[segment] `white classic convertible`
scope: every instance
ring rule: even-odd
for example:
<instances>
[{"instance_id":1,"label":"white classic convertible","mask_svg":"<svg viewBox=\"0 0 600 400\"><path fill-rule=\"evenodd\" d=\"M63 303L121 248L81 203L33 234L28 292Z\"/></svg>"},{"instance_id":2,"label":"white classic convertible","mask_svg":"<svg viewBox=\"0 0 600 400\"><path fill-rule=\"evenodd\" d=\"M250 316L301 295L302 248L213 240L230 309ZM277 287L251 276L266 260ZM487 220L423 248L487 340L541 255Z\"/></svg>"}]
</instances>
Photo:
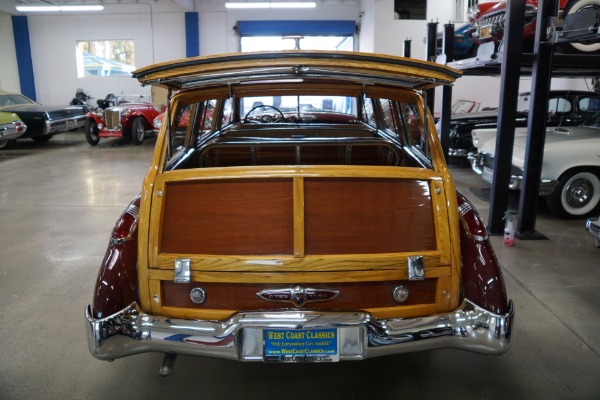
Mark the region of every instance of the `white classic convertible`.
<instances>
[{"instance_id":1,"label":"white classic convertible","mask_svg":"<svg viewBox=\"0 0 600 400\"><path fill-rule=\"evenodd\" d=\"M551 212L560 217L580 218L591 215L597 215L600 210L600 111L581 126L548 128L546 134L539 195L544 197ZM469 154L472 169L488 182L492 181L496 143L496 129L477 129L472 131L474 145L479 152ZM515 132L511 172L510 189L516 190L520 189L524 173L524 162L526 150L526 128L519 128Z\"/></svg>"}]
</instances>

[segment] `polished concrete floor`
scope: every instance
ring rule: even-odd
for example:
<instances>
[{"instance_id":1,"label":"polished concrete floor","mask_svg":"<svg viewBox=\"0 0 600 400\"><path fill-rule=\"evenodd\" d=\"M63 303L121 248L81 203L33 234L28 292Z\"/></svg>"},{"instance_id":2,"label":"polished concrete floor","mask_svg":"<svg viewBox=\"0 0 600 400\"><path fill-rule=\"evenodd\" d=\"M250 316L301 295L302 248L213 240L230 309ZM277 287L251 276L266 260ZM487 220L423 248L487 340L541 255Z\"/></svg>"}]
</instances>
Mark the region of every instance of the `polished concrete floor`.
<instances>
[{"instance_id":1,"label":"polished concrete floor","mask_svg":"<svg viewBox=\"0 0 600 400\"><path fill-rule=\"evenodd\" d=\"M600 399L600 249L596 249L581 220L561 221L541 210L535 228L549 240L517 242L515 247L503 247L499 236L491 238L503 266L508 293L517 306L512 349L501 357L489 357L456 350L442 350L328 365L271 365L179 356L172 376L162 379L157 373L162 357L157 354L145 354L109 362L98 361L88 353L83 316L85 306L91 301L93 285L113 224L129 201L138 193L153 150L152 139L137 147L117 140L103 140L98 147L89 147L80 131L57 136L43 146L24 140L17 149L0 152L0 399L190 399L261 399L299 397L313 399L417 399ZM464 164L452 166L458 184L487 220L488 203L473 195L470 189L486 187Z\"/></svg>"}]
</instances>

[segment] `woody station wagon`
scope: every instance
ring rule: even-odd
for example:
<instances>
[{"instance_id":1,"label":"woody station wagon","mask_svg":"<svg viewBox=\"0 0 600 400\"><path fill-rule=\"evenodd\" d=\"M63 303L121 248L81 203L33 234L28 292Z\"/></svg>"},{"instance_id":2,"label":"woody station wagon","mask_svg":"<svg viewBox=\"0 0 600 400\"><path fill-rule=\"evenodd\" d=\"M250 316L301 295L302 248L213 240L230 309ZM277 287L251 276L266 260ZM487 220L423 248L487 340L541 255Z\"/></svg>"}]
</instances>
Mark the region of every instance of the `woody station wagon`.
<instances>
[{"instance_id":1,"label":"woody station wagon","mask_svg":"<svg viewBox=\"0 0 600 400\"><path fill-rule=\"evenodd\" d=\"M109 360L151 351L166 354L159 373L169 375L177 354L207 356L243 361L282 362L335 362L441 348L454 348L498 356L509 349L514 308L506 293L501 271L481 219L466 198L457 192L443 156L430 112L425 108L424 91L439 85L450 85L461 73L443 65L385 55L348 52L288 51L205 56L149 66L133 73L141 83L167 87L169 103L141 195L132 201L116 223L97 280L93 301L85 310L90 351L98 359Z\"/></svg>"}]
</instances>

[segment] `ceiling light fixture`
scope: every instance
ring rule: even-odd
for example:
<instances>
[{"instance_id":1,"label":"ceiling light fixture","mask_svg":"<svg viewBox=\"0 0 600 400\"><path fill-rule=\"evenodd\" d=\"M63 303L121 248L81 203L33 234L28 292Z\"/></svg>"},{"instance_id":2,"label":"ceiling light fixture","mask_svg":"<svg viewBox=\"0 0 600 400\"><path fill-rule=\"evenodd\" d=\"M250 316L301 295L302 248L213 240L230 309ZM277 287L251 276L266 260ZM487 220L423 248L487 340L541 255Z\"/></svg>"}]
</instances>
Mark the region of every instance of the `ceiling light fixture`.
<instances>
[{"instance_id":1,"label":"ceiling light fixture","mask_svg":"<svg viewBox=\"0 0 600 400\"><path fill-rule=\"evenodd\" d=\"M16 7L17 11L22 12L62 12L85 11L101 11L105 8L101 5L79 5L57 6L26 6L20 5Z\"/></svg>"},{"instance_id":2,"label":"ceiling light fixture","mask_svg":"<svg viewBox=\"0 0 600 400\"><path fill-rule=\"evenodd\" d=\"M246 9L253 8L303 8L316 8L316 2L228 2L224 4L226 8L242 8Z\"/></svg>"}]
</instances>

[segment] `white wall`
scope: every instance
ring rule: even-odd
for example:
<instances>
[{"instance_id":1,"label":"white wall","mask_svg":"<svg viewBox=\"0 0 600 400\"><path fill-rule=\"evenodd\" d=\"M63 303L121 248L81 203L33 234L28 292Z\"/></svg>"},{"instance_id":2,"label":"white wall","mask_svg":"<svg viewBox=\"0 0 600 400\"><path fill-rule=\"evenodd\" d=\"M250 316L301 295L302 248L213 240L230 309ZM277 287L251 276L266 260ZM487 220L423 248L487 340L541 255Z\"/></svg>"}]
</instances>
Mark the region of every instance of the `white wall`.
<instances>
[{"instance_id":1,"label":"white wall","mask_svg":"<svg viewBox=\"0 0 600 400\"><path fill-rule=\"evenodd\" d=\"M204 2L196 3L196 9L200 16L200 50L202 55L226 53L239 51L239 38L233 29L238 20L355 20L358 24L360 7L358 1L343 1L345 2L322 3L318 2L315 9L295 9L291 10L279 9L259 9L255 10L233 9L226 10L223 4L210 3Z\"/></svg>"},{"instance_id":2,"label":"white wall","mask_svg":"<svg viewBox=\"0 0 600 400\"><path fill-rule=\"evenodd\" d=\"M105 97L108 93L132 95L143 94L146 98L150 98L150 87L142 88L136 80L129 77L77 77L76 61L76 41L81 40L94 40L117 39L133 40L135 44L135 58L136 68L166 60L185 57L185 30L184 14L179 10L152 10L148 4L141 3L137 5L107 5L103 13L72 15L29 15L28 19L37 99L41 104L65 104L69 102L79 87L87 91L96 99Z\"/></svg>"},{"instance_id":3,"label":"white wall","mask_svg":"<svg viewBox=\"0 0 600 400\"><path fill-rule=\"evenodd\" d=\"M2 60L0 63L0 90L16 92L20 92L20 83L18 74L18 70L16 58L16 53L13 36L11 15L0 11L0 60Z\"/></svg>"},{"instance_id":4,"label":"white wall","mask_svg":"<svg viewBox=\"0 0 600 400\"><path fill-rule=\"evenodd\" d=\"M102 13L71 15L29 15L28 18L38 101L44 104L63 104L69 102L78 87L84 88L96 98L101 98L110 93L140 94L150 95L150 89L140 87L136 80L122 77L100 78L78 78L75 63L75 44L77 40L112 39L130 39L136 42L136 67L185 57L185 10L173 2L106 3ZM419 59L425 59L426 22L439 21L439 29L452 18L453 10L451 0L428 0L427 20L395 20L393 14L393 0L360 0L328 1L318 2L317 8L308 10L226 10L222 1L197 1L194 8L199 14L200 54L205 55L239 51L238 38L233 28L238 20L332 19L355 20L361 28L357 47L361 51L402 55L405 38L412 38L412 57ZM10 15L0 12L0 73L0 89L19 91L19 84ZM453 99L470 99L479 101L485 106L497 107L499 101L500 77L463 77L456 82L453 92ZM584 80L555 80L551 83L553 88L587 89ZM522 79L520 91L530 91L530 79ZM435 105L438 112L441 103L439 95Z\"/></svg>"}]
</instances>

